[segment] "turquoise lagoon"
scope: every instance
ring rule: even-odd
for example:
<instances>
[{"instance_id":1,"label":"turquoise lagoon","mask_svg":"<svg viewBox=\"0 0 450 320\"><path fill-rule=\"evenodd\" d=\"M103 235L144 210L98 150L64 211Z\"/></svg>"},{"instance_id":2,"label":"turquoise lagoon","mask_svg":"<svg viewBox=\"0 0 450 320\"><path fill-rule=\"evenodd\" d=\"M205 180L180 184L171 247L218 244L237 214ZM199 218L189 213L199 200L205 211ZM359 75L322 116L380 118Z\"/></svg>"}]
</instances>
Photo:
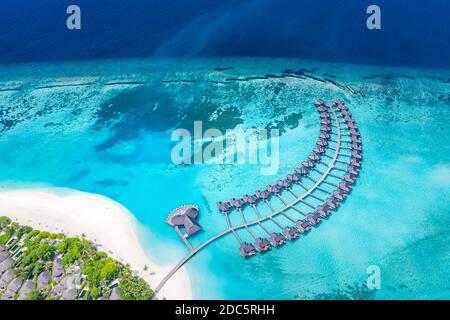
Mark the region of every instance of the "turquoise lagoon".
<instances>
[{"instance_id":1,"label":"turquoise lagoon","mask_svg":"<svg viewBox=\"0 0 450 320\"><path fill-rule=\"evenodd\" d=\"M232 236L225 237L208 246L187 264L195 298L206 299L392 299L450 298L450 213L448 200L450 193L450 70L415 69L339 64L287 59L228 58L223 59L167 60L123 60L28 64L0 66L0 180L2 189L41 186L65 187L105 195L126 206L141 223L140 238L150 257L164 263L175 264L188 252L174 231L164 221L171 208L192 202L200 206L200 223L204 230L192 239L194 246L225 228L225 220L216 209L215 203L255 191L291 172L310 153L319 132L318 117L312 103L315 98L345 100L360 127L364 145L363 169L354 190L337 212L306 236L269 253L244 260L238 255L238 244ZM170 160L172 130L179 127L191 129L194 120L204 120L204 127L225 128L277 128L281 130L280 147L280 169L275 176L260 176L258 165L206 165L174 166ZM381 271L381 290L369 290L366 285L369 265L378 265ZM299 70L313 78L278 78L286 69ZM351 86L355 93L331 84L316 79L330 79L337 83ZM239 233L245 239L251 239L244 231ZM232 222L239 222L238 217L232 216Z\"/></svg>"}]
</instances>

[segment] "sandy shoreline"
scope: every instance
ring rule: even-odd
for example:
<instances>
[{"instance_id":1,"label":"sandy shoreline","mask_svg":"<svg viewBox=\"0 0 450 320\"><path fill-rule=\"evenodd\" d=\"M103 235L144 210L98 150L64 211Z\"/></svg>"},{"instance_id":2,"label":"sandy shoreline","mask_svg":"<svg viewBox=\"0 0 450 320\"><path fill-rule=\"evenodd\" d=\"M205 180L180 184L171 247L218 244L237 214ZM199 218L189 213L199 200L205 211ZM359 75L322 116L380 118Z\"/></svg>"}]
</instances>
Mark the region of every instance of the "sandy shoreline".
<instances>
[{"instance_id":1,"label":"sandy shoreline","mask_svg":"<svg viewBox=\"0 0 450 320\"><path fill-rule=\"evenodd\" d=\"M18 222L40 230L54 232L62 232L68 236L80 236L84 234L87 238L100 246L100 250L107 252L111 257L129 264L133 270L137 271L154 289L159 282L170 270L172 266L161 266L149 259L142 247L136 234L136 228L138 223L134 217L126 208L110 199L99 195L80 192L69 189L48 188L46 189L23 189L0 192L0 216L5 215ZM159 298L176 299L192 299L192 292L188 275L186 269L182 268L170 279L159 294ZM148 271L144 271L144 266L148 266Z\"/></svg>"}]
</instances>

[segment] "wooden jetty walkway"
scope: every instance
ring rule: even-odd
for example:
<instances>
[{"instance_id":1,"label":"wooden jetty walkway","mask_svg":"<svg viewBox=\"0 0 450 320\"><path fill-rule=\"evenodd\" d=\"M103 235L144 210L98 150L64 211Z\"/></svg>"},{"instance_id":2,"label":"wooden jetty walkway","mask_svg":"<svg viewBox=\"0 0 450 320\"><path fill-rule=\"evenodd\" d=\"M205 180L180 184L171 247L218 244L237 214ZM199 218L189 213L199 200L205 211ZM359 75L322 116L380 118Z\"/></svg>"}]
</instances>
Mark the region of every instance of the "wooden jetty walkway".
<instances>
[{"instance_id":1,"label":"wooden jetty walkway","mask_svg":"<svg viewBox=\"0 0 450 320\"><path fill-rule=\"evenodd\" d=\"M308 231L330 215L346 197L350 193L359 173L362 159L362 143L358 127L347 107L342 101L336 100L331 104L326 104L320 100L316 100L314 104L321 118L321 133L311 155L291 174L263 190L259 190L252 195L246 195L238 199L233 198L230 202L219 202L218 207L226 219L227 229L219 233L193 248L187 239L188 234L183 235L177 225L176 230L190 251L161 281L154 291L153 298L157 295L165 284L181 267L201 250L211 243L229 234L233 234L240 246L240 252L243 257L247 258L259 252L267 251L270 247L284 244L284 239L290 240ZM270 237L270 243L264 238L258 237L251 231L250 226L259 225ZM248 232L255 241L253 244L243 241L237 233L240 228ZM266 221L272 221L284 233L271 232L262 224ZM242 223L232 225L229 218L233 211L237 211L241 217ZM292 226L284 226L275 219L279 214L295 224ZM250 207L256 215L256 219L248 220L245 216L245 207ZM257 203L265 204L270 210L269 214L263 215L256 207ZM278 199L284 205L276 210L272 205L271 198ZM294 186L300 186L304 192L300 195L294 190ZM295 198L291 202L282 197L289 194ZM300 218L294 217L288 210L293 210ZM310 181L312 186L307 186L306 181ZM303 210L298 206L304 206L308 208ZM322 198L324 194L328 195L326 199ZM320 176L313 176L314 172ZM318 200L321 204L315 205ZM196 206L184 206L192 208Z\"/></svg>"}]
</instances>

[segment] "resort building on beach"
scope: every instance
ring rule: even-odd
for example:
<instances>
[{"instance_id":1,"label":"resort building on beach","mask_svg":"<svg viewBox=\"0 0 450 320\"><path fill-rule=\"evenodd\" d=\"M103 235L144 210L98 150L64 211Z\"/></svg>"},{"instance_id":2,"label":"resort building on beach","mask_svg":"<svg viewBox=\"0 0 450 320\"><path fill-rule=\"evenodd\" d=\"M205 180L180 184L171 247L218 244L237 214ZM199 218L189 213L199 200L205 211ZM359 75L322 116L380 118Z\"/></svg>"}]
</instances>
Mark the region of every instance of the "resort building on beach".
<instances>
[{"instance_id":1,"label":"resort building on beach","mask_svg":"<svg viewBox=\"0 0 450 320\"><path fill-rule=\"evenodd\" d=\"M147 299L151 297L152 291L148 284L126 265L109 258L106 253L97 251L98 247L94 243L82 238L67 238L62 234L53 234L32 229L28 226L21 226L7 217L0 216L0 224L8 226L0 241L0 294L0 300L39 300L43 299L62 300L118 300L124 297L128 299ZM104 285L112 273L115 277L113 289ZM90 263L90 268L83 268L83 263ZM127 285L123 287L121 283L125 278ZM194 217L194 213L190 213L189 217Z\"/></svg>"}]
</instances>

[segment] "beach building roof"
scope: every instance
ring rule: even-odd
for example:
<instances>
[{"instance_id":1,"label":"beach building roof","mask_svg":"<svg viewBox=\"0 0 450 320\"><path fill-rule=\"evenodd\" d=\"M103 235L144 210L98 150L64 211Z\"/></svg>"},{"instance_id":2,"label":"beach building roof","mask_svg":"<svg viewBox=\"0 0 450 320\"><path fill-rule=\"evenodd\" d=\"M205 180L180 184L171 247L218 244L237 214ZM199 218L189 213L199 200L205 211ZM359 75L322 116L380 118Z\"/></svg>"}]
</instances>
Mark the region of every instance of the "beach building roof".
<instances>
[{"instance_id":1,"label":"beach building roof","mask_svg":"<svg viewBox=\"0 0 450 320\"><path fill-rule=\"evenodd\" d=\"M110 294L109 300L121 300L121 297L119 289L116 287L114 287L111 291L111 296Z\"/></svg>"},{"instance_id":2,"label":"beach building roof","mask_svg":"<svg viewBox=\"0 0 450 320\"><path fill-rule=\"evenodd\" d=\"M63 281L66 279L62 279L58 284L53 287L50 293L51 298L52 297L55 297L62 292L67 288L66 285L66 281Z\"/></svg>"},{"instance_id":3,"label":"beach building roof","mask_svg":"<svg viewBox=\"0 0 450 320\"><path fill-rule=\"evenodd\" d=\"M173 210L167 217L166 221L169 225L179 227L183 227L186 235L190 236L196 233L201 230L201 228L196 220L198 216L198 206L192 205L184 205Z\"/></svg>"},{"instance_id":4,"label":"beach building roof","mask_svg":"<svg viewBox=\"0 0 450 320\"><path fill-rule=\"evenodd\" d=\"M36 286L37 284L37 290L40 291L44 289L49 284L51 277L49 272L47 271L43 271L42 274L41 272L37 278Z\"/></svg>"},{"instance_id":5,"label":"beach building roof","mask_svg":"<svg viewBox=\"0 0 450 320\"><path fill-rule=\"evenodd\" d=\"M71 288L66 290L65 290L62 295L61 300L72 300L76 297L77 291L77 289L75 288Z\"/></svg>"},{"instance_id":6,"label":"beach building roof","mask_svg":"<svg viewBox=\"0 0 450 320\"><path fill-rule=\"evenodd\" d=\"M7 288L7 293L9 290L10 294L11 292L13 297L21 287L23 283L23 281L22 277L18 277L14 279L13 279L9 284Z\"/></svg>"},{"instance_id":7,"label":"beach building roof","mask_svg":"<svg viewBox=\"0 0 450 320\"><path fill-rule=\"evenodd\" d=\"M10 268L10 267L13 263L14 261L10 258L5 259L3 262L0 263L0 274L1 274L6 271L6 270Z\"/></svg>"},{"instance_id":8,"label":"beach building roof","mask_svg":"<svg viewBox=\"0 0 450 320\"><path fill-rule=\"evenodd\" d=\"M62 263L62 259L60 258L56 258L53 263L52 274L53 279L60 278L64 273L64 269Z\"/></svg>"},{"instance_id":9,"label":"beach building roof","mask_svg":"<svg viewBox=\"0 0 450 320\"><path fill-rule=\"evenodd\" d=\"M34 286L34 284L32 280L27 280L22 287L19 294L18 300L25 300L29 293L33 290Z\"/></svg>"},{"instance_id":10,"label":"beach building roof","mask_svg":"<svg viewBox=\"0 0 450 320\"><path fill-rule=\"evenodd\" d=\"M4 273L0 279L0 289L5 289L9 282L13 279L15 272L15 270L14 269L10 269Z\"/></svg>"},{"instance_id":11,"label":"beach building roof","mask_svg":"<svg viewBox=\"0 0 450 320\"><path fill-rule=\"evenodd\" d=\"M0 262L2 262L7 258L9 257L10 253L7 251L4 251L0 252Z\"/></svg>"}]
</instances>

